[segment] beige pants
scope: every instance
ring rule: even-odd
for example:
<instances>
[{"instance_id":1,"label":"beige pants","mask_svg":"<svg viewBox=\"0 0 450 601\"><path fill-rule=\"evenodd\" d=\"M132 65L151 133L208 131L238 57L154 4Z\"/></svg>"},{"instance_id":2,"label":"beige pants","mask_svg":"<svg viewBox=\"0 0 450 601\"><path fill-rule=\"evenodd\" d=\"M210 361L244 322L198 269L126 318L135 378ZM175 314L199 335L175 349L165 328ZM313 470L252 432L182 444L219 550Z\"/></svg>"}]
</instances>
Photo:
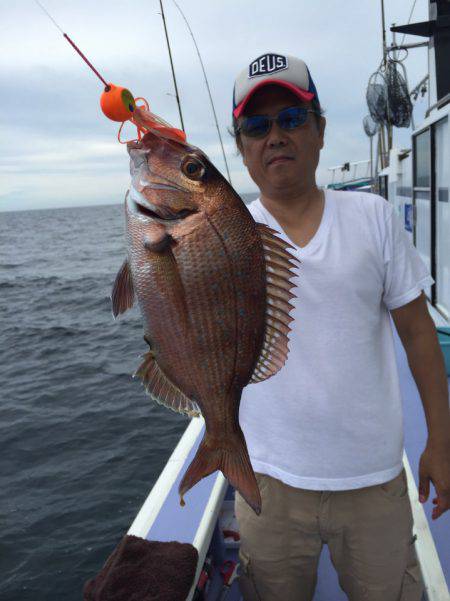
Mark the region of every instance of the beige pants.
<instances>
[{"instance_id":1,"label":"beige pants","mask_svg":"<svg viewBox=\"0 0 450 601\"><path fill-rule=\"evenodd\" d=\"M241 534L241 547L240 554L241 568L240 585L245 601L312 601L317 579L317 567L323 543L328 545L332 562L337 572L340 585L351 601L421 601L423 588L420 570L416 557L412 532L412 516L404 469L398 477L384 484L348 491L311 491L291 487L268 475L256 474L262 497L262 512L258 517L240 495L236 494L236 512Z\"/></svg>"}]
</instances>

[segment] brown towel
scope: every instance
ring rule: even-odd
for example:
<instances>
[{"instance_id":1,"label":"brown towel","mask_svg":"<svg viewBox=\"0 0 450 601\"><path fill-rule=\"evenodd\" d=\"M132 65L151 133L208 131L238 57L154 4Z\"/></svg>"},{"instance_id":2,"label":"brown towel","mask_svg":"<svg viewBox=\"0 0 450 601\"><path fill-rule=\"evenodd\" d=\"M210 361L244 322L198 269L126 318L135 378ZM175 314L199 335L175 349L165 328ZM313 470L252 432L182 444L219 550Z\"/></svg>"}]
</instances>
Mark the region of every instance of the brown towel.
<instances>
[{"instance_id":1,"label":"brown towel","mask_svg":"<svg viewBox=\"0 0 450 601\"><path fill-rule=\"evenodd\" d=\"M83 593L84 601L185 601L194 580L198 559L198 552L192 545L175 542L168 542L148 541L138 537L126 535L107 560L101 571L92 579L86 582Z\"/></svg>"}]
</instances>

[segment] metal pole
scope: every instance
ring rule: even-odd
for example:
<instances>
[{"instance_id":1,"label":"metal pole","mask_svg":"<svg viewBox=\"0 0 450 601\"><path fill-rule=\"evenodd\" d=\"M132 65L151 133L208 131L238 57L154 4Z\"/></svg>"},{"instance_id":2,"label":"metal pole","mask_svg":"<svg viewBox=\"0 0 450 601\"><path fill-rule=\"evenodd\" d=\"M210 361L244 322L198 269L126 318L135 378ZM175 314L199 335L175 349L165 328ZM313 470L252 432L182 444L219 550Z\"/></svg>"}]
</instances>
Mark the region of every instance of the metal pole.
<instances>
[{"instance_id":1,"label":"metal pole","mask_svg":"<svg viewBox=\"0 0 450 601\"><path fill-rule=\"evenodd\" d=\"M381 130L379 129L377 137L376 159L375 160L374 176L373 191L378 194L378 177L375 177L375 175L378 171L378 164L380 157L380 146L381 134Z\"/></svg>"},{"instance_id":2,"label":"metal pole","mask_svg":"<svg viewBox=\"0 0 450 601\"><path fill-rule=\"evenodd\" d=\"M382 140L383 160L383 169L389 165L388 158L388 153L386 149L387 145L387 141L386 139L389 134L388 133L388 127L386 127L386 133L384 127L382 127Z\"/></svg>"},{"instance_id":3,"label":"metal pole","mask_svg":"<svg viewBox=\"0 0 450 601\"><path fill-rule=\"evenodd\" d=\"M178 106L181 124L182 130L185 131L180 102L175 74L170 45L169 40L163 7L162 0L158 0L160 1L161 13L163 21L168 50L173 78L176 98Z\"/></svg>"},{"instance_id":4,"label":"metal pole","mask_svg":"<svg viewBox=\"0 0 450 601\"><path fill-rule=\"evenodd\" d=\"M393 49L394 59L395 60L397 60L398 52L397 54L397 49L395 49L396 45L396 34L395 30L392 34L392 40L391 49ZM396 22L392 23L392 27L395 27L396 23L394 23Z\"/></svg>"},{"instance_id":5,"label":"metal pole","mask_svg":"<svg viewBox=\"0 0 450 601\"><path fill-rule=\"evenodd\" d=\"M386 36L385 21L385 17L384 0L381 0L382 21L382 31L383 51L383 64L385 64L386 60L386 56L387 52L386 47Z\"/></svg>"},{"instance_id":6,"label":"metal pole","mask_svg":"<svg viewBox=\"0 0 450 601\"><path fill-rule=\"evenodd\" d=\"M386 69L387 59L386 33L385 19L385 15L384 0L381 0L382 24L382 31L383 53L383 62L382 62L384 69ZM384 126L381 129L382 155L382 168L388 165L388 159L386 156L386 144L384 136ZM391 138L390 131L393 128L389 124L386 129L387 129L388 143ZM389 116L389 105L388 107L388 118Z\"/></svg>"},{"instance_id":7,"label":"metal pole","mask_svg":"<svg viewBox=\"0 0 450 601\"><path fill-rule=\"evenodd\" d=\"M390 155L390 150L392 149L393 143L393 127L391 123L390 122L387 129L388 141L388 153L387 162L389 165ZM396 34L397 33L393 32L393 44L396 45ZM393 56L394 54L394 60L397 60L398 55L398 51L394 51ZM393 27L397 24L393 23L392 23L392 27Z\"/></svg>"},{"instance_id":8,"label":"metal pole","mask_svg":"<svg viewBox=\"0 0 450 601\"><path fill-rule=\"evenodd\" d=\"M381 139L382 133L381 134L382 128L380 127L378 135L378 139L377 166L377 171L378 169L378 161L380 166L380 170L384 169L383 168L382 148L382 137Z\"/></svg>"},{"instance_id":9,"label":"metal pole","mask_svg":"<svg viewBox=\"0 0 450 601\"><path fill-rule=\"evenodd\" d=\"M404 44L398 45L394 44L390 46L389 51L390 52L392 52L400 50L410 49L422 47L426 47L430 46L428 41L426 42L414 43L408 44Z\"/></svg>"},{"instance_id":10,"label":"metal pole","mask_svg":"<svg viewBox=\"0 0 450 601\"><path fill-rule=\"evenodd\" d=\"M371 136L370 139L370 168L371 184L371 188L373 188L373 136Z\"/></svg>"},{"instance_id":11,"label":"metal pole","mask_svg":"<svg viewBox=\"0 0 450 601\"><path fill-rule=\"evenodd\" d=\"M379 135L379 146L380 166L380 170L384 169L385 165L385 151L384 130L384 126L382 125L380 126Z\"/></svg>"}]
</instances>

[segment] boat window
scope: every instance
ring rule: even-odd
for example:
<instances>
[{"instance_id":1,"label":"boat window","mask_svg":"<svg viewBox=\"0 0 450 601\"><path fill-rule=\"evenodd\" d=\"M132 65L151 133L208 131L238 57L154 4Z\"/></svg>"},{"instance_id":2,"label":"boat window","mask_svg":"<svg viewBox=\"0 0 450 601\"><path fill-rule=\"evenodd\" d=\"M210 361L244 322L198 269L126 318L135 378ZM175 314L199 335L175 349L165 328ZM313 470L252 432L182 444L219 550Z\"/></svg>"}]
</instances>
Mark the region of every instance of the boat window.
<instances>
[{"instance_id":1,"label":"boat window","mask_svg":"<svg viewBox=\"0 0 450 601\"><path fill-rule=\"evenodd\" d=\"M431 183L431 137L430 128L414 137L414 189L413 194L414 216L414 229L413 234L416 247L422 259L431 273L433 269L432 260L432 222ZM432 301L432 291L430 286L424 291L428 298Z\"/></svg>"},{"instance_id":2,"label":"boat window","mask_svg":"<svg viewBox=\"0 0 450 601\"><path fill-rule=\"evenodd\" d=\"M379 192L380 195L387 200L388 200L388 176L386 175L384 176L379 176L378 186Z\"/></svg>"},{"instance_id":3,"label":"boat window","mask_svg":"<svg viewBox=\"0 0 450 601\"><path fill-rule=\"evenodd\" d=\"M446 318L450 319L450 207L449 191L450 187L450 179L449 158L450 154L449 131L449 123L447 117L436 123L434 127L435 133L434 139L435 143L435 166L436 182L434 195L435 199L435 255L436 269L435 273L436 289L436 307Z\"/></svg>"},{"instance_id":4,"label":"boat window","mask_svg":"<svg viewBox=\"0 0 450 601\"><path fill-rule=\"evenodd\" d=\"M414 185L417 187L429 188L431 184L431 155L430 132L428 129L415 137L415 170Z\"/></svg>"}]
</instances>

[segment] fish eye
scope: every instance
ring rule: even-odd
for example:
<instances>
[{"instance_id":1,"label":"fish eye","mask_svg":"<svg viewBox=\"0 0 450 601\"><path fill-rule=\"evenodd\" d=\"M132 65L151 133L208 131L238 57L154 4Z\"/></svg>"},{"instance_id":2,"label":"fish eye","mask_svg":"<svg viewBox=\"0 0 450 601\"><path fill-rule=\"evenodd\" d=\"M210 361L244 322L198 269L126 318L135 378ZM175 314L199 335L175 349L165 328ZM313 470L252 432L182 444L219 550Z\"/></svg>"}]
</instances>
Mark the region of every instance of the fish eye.
<instances>
[{"instance_id":1,"label":"fish eye","mask_svg":"<svg viewBox=\"0 0 450 601\"><path fill-rule=\"evenodd\" d=\"M181 166L182 171L188 178L193 180L200 181L204 176L206 171L205 167L202 162L198 159L191 156L187 156L184 160Z\"/></svg>"}]
</instances>

